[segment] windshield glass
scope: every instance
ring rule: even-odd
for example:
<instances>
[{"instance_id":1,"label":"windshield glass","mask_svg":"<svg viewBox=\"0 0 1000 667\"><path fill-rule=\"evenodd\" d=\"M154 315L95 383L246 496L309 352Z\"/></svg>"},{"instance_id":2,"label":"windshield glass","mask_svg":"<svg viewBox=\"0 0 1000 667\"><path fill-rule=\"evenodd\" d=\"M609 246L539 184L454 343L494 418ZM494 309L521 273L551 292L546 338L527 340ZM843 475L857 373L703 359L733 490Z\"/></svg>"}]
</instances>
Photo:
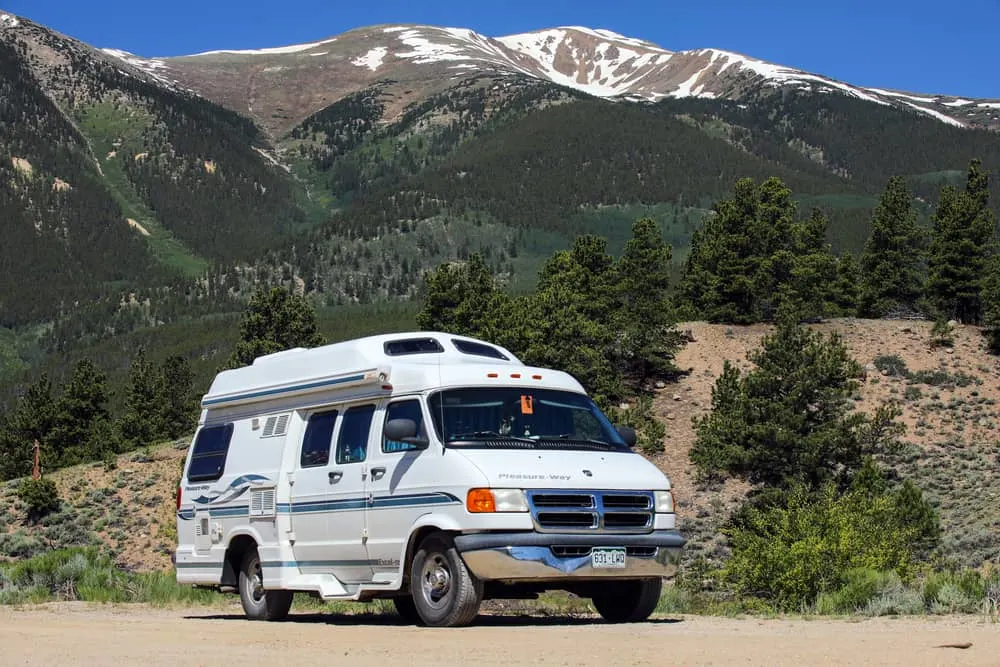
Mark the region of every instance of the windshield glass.
<instances>
[{"instance_id":1,"label":"windshield glass","mask_svg":"<svg viewBox=\"0 0 1000 667\"><path fill-rule=\"evenodd\" d=\"M588 396L566 391L538 389L506 388L464 388L440 391L430 396L429 405L436 433L446 445L456 447L630 450L607 418Z\"/></svg>"}]
</instances>

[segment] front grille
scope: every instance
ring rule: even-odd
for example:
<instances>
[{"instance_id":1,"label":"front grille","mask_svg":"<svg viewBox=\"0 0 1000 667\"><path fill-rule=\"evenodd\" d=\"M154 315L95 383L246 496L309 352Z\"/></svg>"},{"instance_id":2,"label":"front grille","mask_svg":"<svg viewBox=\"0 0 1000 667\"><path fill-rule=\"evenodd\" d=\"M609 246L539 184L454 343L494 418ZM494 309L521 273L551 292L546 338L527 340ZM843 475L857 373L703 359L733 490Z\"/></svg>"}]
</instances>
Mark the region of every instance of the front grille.
<instances>
[{"instance_id":1,"label":"front grille","mask_svg":"<svg viewBox=\"0 0 1000 667\"><path fill-rule=\"evenodd\" d=\"M630 529L645 528L649 526L652 517L649 512L636 512L632 513L616 512L607 512L604 516L604 526L608 529Z\"/></svg>"},{"instance_id":2,"label":"front grille","mask_svg":"<svg viewBox=\"0 0 1000 667\"><path fill-rule=\"evenodd\" d=\"M595 504L593 496L589 494L553 494L539 493L533 495L533 505L540 508L549 508L553 507L566 508L593 508Z\"/></svg>"},{"instance_id":3,"label":"front grille","mask_svg":"<svg viewBox=\"0 0 1000 667\"><path fill-rule=\"evenodd\" d=\"M630 533L648 532L653 529L654 505L652 492L556 490L529 490L526 494L536 530L540 532L571 532L584 533L597 532Z\"/></svg>"},{"instance_id":4,"label":"front grille","mask_svg":"<svg viewBox=\"0 0 1000 667\"><path fill-rule=\"evenodd\" d=\"M547 528L554 529L592 529L597 527L597 514L589 512L556 512L545 511L537 513L537 520L539 524Z\"/></svg>"}]
</instances>

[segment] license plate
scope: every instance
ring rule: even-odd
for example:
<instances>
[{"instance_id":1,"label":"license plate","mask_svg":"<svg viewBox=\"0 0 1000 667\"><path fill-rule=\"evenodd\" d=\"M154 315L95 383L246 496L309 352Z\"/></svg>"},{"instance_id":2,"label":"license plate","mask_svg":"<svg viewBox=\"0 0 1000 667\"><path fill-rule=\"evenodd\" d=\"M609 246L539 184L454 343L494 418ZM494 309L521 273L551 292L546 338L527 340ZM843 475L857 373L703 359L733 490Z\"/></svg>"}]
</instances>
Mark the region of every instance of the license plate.
<instances>
[{"instance_id":1,"label":"license plate","mask_svg":"<svg viewBox=\"0 0 1000 667\"><path fill-rule=\"evenodd\" d=\"M623 548L594 548L591 553L592 568L601 569L624 568L626 563L626 550Z\"/></svg>"}]
</instances>

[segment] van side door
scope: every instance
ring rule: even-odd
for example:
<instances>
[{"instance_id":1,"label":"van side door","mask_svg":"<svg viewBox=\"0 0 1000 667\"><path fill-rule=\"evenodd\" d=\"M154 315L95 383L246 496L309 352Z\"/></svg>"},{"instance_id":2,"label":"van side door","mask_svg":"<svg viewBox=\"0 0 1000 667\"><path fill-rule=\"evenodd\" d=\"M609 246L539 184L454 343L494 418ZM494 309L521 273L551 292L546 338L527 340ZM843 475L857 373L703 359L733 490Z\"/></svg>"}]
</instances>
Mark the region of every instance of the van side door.
<instances>
[{"instance_id":1,"label":"van side door","mask_svg":"<svg viewBox=\"0 0 1000 667\"><path fill-rule=\"evenodd\" d=\"M423 514L434 511L436 505L452 501L449 495L438 492L441 469L436 469L435 462L441 462L431 451L420 449L408 443L389 441L383 434L384 425L389 419L404 418L414 420L418 426L419 437L427 438L427 430L422 403L417 397L397 399L388 403L380 413L376 431L378 447L373 448L370 465L368 525L368 553L375 571L375 581L390 579L398 573L403 550L408 539L411 526Z\"/></svg>"},{"instance_id":2,"label":"van side door","mask_svg":"<svg viewBox=\"0 0 1000 667\"><path fill-rule=\"evenodd\" d=\"M357 434L368 431L374 406L369 405L314 412L309 415L299 454L298 466L292 491L291 516L295 540L293 551L299 571L306 574L332 574L342 583L359 583L371 581L372 572L364 544L365 515L365 494L363 470L367 440L359 440Z\"/></svg>"}]
</instances>

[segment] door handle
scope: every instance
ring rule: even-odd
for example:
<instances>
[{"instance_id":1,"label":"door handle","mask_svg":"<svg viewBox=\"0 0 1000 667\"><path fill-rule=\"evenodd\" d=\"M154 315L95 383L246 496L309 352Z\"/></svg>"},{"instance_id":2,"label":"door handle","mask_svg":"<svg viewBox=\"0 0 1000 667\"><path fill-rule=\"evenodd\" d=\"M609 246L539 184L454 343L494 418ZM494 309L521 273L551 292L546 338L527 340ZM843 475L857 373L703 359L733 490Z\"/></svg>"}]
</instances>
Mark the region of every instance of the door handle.
<instances>
[{"instance_id":1,"label":"door handle","mask_svg":"<svg viewBox=\"0 0 1000 667\"><path fill-rule=\"evenodd\" d=\"M371 469L372 480L377 480L381 478L386 472L386 467L377 467Z\"/></svg>"},{"instance_id":2,"label":"door handle","mask_svg":"<svg viewBox=\"0 0 1000 667\"><path fill-rule=\"evenodd\" d=\"M344 474L340 471L331 471L328 473L328 477L331 484L338 483L342 478Z\"/></svg>"}]
</instances>

